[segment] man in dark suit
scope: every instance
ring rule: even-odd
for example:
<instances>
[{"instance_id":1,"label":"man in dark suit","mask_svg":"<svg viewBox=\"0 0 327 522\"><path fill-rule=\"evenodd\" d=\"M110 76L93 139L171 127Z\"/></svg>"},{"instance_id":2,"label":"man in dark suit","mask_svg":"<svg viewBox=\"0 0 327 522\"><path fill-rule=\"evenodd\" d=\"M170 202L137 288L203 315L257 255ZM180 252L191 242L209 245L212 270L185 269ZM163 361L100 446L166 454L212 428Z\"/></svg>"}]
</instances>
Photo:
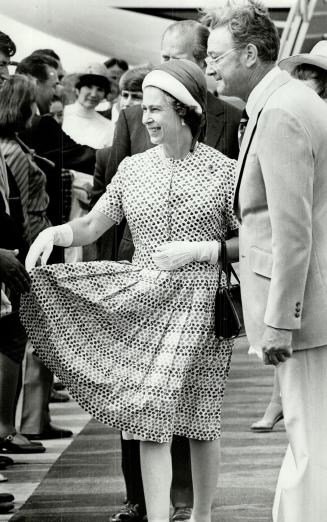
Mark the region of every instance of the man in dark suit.
<instances>
[{"instance_id":1,"label":"man in dark suit","mask_svg":"<svg viewBox=\"0 0 327 522\"><path fill-rule=\"evenodd\" d=\"M93 180L93 185L90 205L91 209L104 192L106 187L105 180L105 174L111 150L111 147L106 147L96 151L96 159ZM114 258L113 253L113 245L117 244L117 233L118 227L112 227L103 234L96 242L97 248L97 259L108 259L110 260Z\"/></svg>"},{"instance_id":2,"label":"man in dark suit","mask_svg":"<svg viewBox=\"0 0 327 522\"><path fill-rule=\"evenodd\" d=\"M127 156L142 152L152 147L148 134L142 123L142 110L139 105L125 110L120 113L105 175L105 183L108 184L117 170L119 163ZM195 61L204 71L206 67L205 61L209 31L206 27L196 21L188 20L175 23L168 27L163 36L161 50L161 60L165 61L175 58L183 58ZM237 134L241 113L238 109L220 100L208 92L207 119L208 123L206 143L232 158L238 158L238 145ZM189 520L193 503L193 494L188 441L181 437L174 437L172 445L173 476L171 494L174 511L172 518L173 522ZM111 522L123 521L127 522L143 520L144 508L144 501L139 461L139 441L124 441L122 443L122 465L126 486L128 503L121 511L112 517ZM106 244L106 249L109 254L107 258L122 260L131 260L134 249L129 228L123 222L117 228L113 245Z\"/></svg>"},{"instance_id":3,"label":"man in dark suit","mask_svg":"<svg viewBox=\"0 0 327 522\"><path fill-rule=\"evenodd\" d=\"M58 123L49 113L51 103L58 87L58 80L57 71L59 66L57 61L52 57L44 54L33 54L18 63L16 71L22 74L28 74L36 78L37 92L37 105L39 114L34 117L31 127L20 134L21 139L38 154L48 159L54 163L54 168L43 162L40 166L47 176L47 189L50 199L47 214L53 225L58 225L62 223L64 213L63 202L63 186L62 169L71 169L87 173L93 174L95 161L95 150L87 146L79 145L66 134Z\"/></svg>"}]
</instances>

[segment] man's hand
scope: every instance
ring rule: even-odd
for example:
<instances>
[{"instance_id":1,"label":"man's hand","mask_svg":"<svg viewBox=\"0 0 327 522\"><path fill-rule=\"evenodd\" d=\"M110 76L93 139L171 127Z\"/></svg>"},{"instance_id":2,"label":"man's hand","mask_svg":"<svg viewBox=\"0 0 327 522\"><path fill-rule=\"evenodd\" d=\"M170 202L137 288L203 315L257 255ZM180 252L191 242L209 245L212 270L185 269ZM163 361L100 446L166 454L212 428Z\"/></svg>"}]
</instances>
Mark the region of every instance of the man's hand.
<instances>
[{"instance_id":1,"label":"man's hand","mask_svg":"<svg viewBox=\"0 0 327 522\"><path fill-rule=\"evenodd\" d=\"M284 362L292 356L292 349L291 345L292 341L292 330L278 329L269 326L265 326L265 328L261 343L264 364L277 366L279 364Z\"/></svg>"},{"instance_id":2,"label":"man's hand","mask_svg":"<svg viewBox=\"0 0 327 522\"><path fill-rule=\"evenodd\" d=\"M18 255L18 250L12 250L0 249L0 281L6 284L10 288L15 291L19 293L24 293L29 291L30 287L30 278L27 272L24 267L19 261L16 256Z\"/></svg>"}]
</instances>

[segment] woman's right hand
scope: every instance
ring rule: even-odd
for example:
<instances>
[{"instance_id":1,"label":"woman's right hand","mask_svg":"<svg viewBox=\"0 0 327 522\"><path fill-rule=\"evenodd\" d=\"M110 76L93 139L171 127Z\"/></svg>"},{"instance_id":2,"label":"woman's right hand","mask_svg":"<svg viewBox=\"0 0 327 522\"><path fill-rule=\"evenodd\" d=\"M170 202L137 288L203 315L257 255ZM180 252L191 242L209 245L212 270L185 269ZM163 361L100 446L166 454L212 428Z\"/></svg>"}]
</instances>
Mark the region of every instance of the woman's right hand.
<instances>
[{"instance_id":1,"label":"woman's right hand","mask_svg":"<svg viewBox=\"0 0 327 522\"><path fill-rule=\"evenodd\" d=\"M41 265L45 265L53 249L55 236L54 227L49 227L40 233L32 244L27 255L25 262L25 267L28 272L36 266L39 257L41 257Z\"/></svg>"},{"instance_id":2,"label":"woman's right hand","mask_svg":"<svg viewBox=\"0 0 327 522\"><path fill-rule=\"evenodd\" d=\"M73 241L73 231L68 223L54 227L50 227L42 231L37 237L30 248L25 262L25 266L28 272L29 271L36 266L39 257L41 257L41 266L46 264L51 253L54 245L65 247L67 247L71 245Z\"/></svg>"}]
</instances>

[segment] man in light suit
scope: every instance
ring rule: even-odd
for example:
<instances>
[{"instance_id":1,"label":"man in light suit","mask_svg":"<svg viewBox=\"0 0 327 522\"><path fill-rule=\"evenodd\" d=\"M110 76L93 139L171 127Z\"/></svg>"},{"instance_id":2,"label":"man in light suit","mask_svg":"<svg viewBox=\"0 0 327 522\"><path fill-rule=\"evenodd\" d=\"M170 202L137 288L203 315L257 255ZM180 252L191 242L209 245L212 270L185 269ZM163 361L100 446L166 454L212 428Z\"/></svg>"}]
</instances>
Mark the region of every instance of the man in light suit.
<instances>
[{"instance_id":1,"label":"man in light suit","mask_svg":"<svg viewBox=\"0 0 327 522\"><path fill-rule=\"evenodd\" d=\"M273 522L321 522L327 519L327 498L325 492L327 478L327 271L327 108L323 101L309 88L276 67L279 45L277 30L263 6L253 1L247 5L221 13L213 19L208 44L208 73L215 77L219 93L238 96L246 101L246 109L249 119L243 138L238 164L238 176L235 192L235 210L240 222L240 267L242 296L246 330L250 344L266 364L276 365L281 388L284 417L289 443L278 481L273 511Z\"/></svg>"},{"instance_id":2,"label":"man in light suit","mask_svg":"<svg viewBox=\"0 0 327 522\"><path fill-rule=\"evenodd\" d=\"M161 61L166 61L171 59L185 58L195 62L204 70L209 29L195 20L179 21L169 26L163 35L161 47ZM135 106L122 111L117 122L115 135L106 171L106 185L110 182L117 169L120 162L127 156L142 152L153 146L150 141L149 136L142 122L142 110L140 106ZM221 100L208 92L207 107L207 119L208 123L206 143L232 158L236 158L238 153L237 131L242 111ZM193 496L188 439L180 437L174 437L172 447L173 478L172 482L171 497L174 510L172 517L172 522L181 522L190 518L193 501ZM126 485L128 506L111 518L112 522L138 522L142 520L145 507L139 461L139 441L122 441L122 466ZM113 257L122 260L131 260L134 250L131 234L124 222L117 227L116 242L113 248ZM135 515L134 510L130 508L130 504L140 506Z\"/></svg>"}]
</instances>

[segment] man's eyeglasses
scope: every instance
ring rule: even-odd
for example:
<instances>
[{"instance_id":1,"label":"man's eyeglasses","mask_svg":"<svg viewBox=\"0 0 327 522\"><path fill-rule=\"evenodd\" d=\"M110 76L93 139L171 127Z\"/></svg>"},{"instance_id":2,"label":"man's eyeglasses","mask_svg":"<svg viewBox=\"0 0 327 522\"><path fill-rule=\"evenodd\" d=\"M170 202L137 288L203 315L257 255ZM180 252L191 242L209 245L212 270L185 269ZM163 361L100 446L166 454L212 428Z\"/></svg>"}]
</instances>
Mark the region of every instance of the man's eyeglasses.
<instances>
[{"instance_id":1,"label":"man's eyeglasses","mask_svg":"<svg viewBox=\"0 0 327 522\"><path fill-rule=\"evenodd\" d=\"M205 59L207 66L211 66L214 62L216 64L218 63L227 56L236 50L238 50L242 48L239 46L235 46L224 53L216 57L208 56Z\"/></svg>"}]
</instances>

